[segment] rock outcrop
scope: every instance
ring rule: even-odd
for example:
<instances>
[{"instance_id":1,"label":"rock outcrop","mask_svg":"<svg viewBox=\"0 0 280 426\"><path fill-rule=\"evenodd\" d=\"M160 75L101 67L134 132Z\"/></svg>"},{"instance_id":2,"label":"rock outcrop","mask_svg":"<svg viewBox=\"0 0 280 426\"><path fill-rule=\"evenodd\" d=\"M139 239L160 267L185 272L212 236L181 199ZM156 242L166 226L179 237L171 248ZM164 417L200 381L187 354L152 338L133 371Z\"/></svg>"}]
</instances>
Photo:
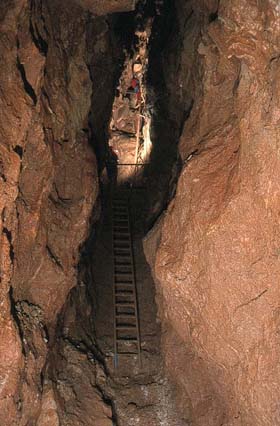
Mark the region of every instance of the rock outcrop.
<instances>
[{"instance_id":1,"label":"rock outcrop","mask_svg":"<svg viewBox=\"0 0 280 426\"><path fill-rule=\"evenodd\" d=\"M46 368L49 363L49 352L54 345L58 315L65 303L69 293L77 281L77 267L80 257L80 249L88 235L91 214L98 195L98 176L96 158L90 143L93 131L88 124L92 98L96 90L92 83L92 78L103 76L103 70L94 65L105 55L111 47L109 21L102 18L90 18L87 12L73 1L66 7L59 1L48 1L6 0L0 7L1 54L0 79L0 137L0 205L1 213L0 230L1 234L0 345L0 424L4 426L34 424L57 425L58 416L54 390L45 382ZM110 101L113 97L114 67L108 70L110 84L99 96L110 108ZM104 116L100 126L106 127L106 120Z\"/></svg>"},{"instance_id":2,"label":"rock outcrop","mask_svg":"<svg viewBox=\"0 0 280 426\"><path fill-rule=\"evenodd\" d=\"M152 267L157 289L157 301L162 327L162 351L180 412L179 418L198 426L274 426L280 423L279 404L280 371L278 366L279 350L279 267L280 244L279 219L280 171L279 156L280 85L279 80L280 7L276 0L188 0L157 1L151 65L151 80L157 100L151 104L151 114L160 106L162 115L152 129L152 136L158 139L146 177L154 179L150 186L155 204L147 216L149 221L159 219L144 241L146 254ZM90 267L83 268L80 262L82 248L89 235L90 223L98 218L100 208L98 175L104 164L104 146L114 94L123 59L115 39L114 19L107 14L133 11L137 2L133 0L70 0L66 6L58 0L2 0L0 10L0 322L0 426L78 426L82 423L109 426L112 422L111 394L106 393L106 370L94 341L93 310L94 288L85 286L92 279ZM168 209L159 217L159 213L169 201ZM132 415L140 406L131 404ZM176 159L178 138L180 158Z\"/></svg>"},{"instance_id":3,"label":"rock outcrop","mask_svg":"<svg viewBox=\"0 0 280 426\"><path fill-rule=\"evenodd\" d=\"M75 0L77 4L78 4L95 15L99 16L108 14L133 11L135 8L136 0L101 0L103 1L97 0Z\"/></svg>"},{"instance_id":4,"label":"rock outcrop","mask_svg":"<svg viewBox=\"0 0 280 426\"><path fill-rule=\"evenodd\" d=\"M158 303L164 331L163 348L167 369L177 386L179 402L184 406L189 399L192 410L193 424L202 426L233 425L277 425L280 420L278 407L280 376L278 365L279 353L279 237L279 224L280 166L278 153L280 108L279 103L279 69L280 11L278 2L269 0L263 2L236 0L232 1L209 1L177 2L177 20L180 30L170 40L163 53L166 84L172 89L168 107L175 118L180 104L187 110L193 98L193 105L182 131L179 148L183 166L175 196L160 224L146 239L146 253L153 267L157 283ZM155 244L158 250L153 260L153 252ZM180 47L181 51L174 50L174 46ZM179 37L181 44L175 44Z\"/></svg>"}]
</instances>

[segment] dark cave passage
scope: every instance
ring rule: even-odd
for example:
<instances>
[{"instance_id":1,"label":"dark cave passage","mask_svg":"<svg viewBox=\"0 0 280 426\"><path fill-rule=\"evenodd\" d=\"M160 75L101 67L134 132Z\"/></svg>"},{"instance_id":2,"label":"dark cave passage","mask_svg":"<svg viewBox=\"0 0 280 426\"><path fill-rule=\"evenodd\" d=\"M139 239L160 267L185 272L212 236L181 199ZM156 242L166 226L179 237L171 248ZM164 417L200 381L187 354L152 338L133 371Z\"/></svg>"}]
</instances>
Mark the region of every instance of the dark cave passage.
<instances>
[{"instance_id":1,"label":"dark cave passage","mask_svg":"<svg viewBox=\"0 0 280 426\"><path fill-rule=\"evenodd\" d=\"M167 139L171 132L169 122L161 128L163 103L160 99L164 83L158 76L154 79L150 58L159 43L159 33L165 26L166 16L172 7L166 9L162 1L156 6L153 1L139 3L135 12L114 17L113 28L120 42L118 63L109 65L115 69L114 82L109 76L93 94L90 127L96 131L92 134L93 146L97 155L100 177L100 220L94 221L91 236L84 248L84 257L80 264L80 288L73 290L70 303L65 309L62 321L63 341L85 351L96 365L104 371L101 378L96 376L96 385L111 408L113 415L112 420L115 425L182 425L188 424L177 412L172 386L164 372L162 355L160 350L161 332L155 300L155 285L143 249L143 239L152 223L167 205L172 169L177 160L177 148L176 141L171 144ZM100 93L107 83L113 88L114 99L110 116L108 107L96 113L95 105L100 99ZM88 322L83 311L87 304L93 315ZM138 81L140 94L133 90L130 83L134 80ZM126 217L122 220L125 209L128 213L129 227L124 231ZM78 310L80 327L77 327L77 312L74 324L72 310ZM165 134L165 142L157 143L160 131ZM101 67L109 59L102 58L96 65ZM164 157L168 158L167 165L160 167ZM166 40L172 28L166 27ZM131 262L124 273L124 262ZM152 206L157 198L157 210ZM127 257L125 250L129 250L131 259ZM153 130L154 147L150 134ZM112 152L117 158L113 164ZM92 63L93 75L96 63ZM101 116L104 123L100 128ZM61 372L55 380L60 380ZM157 127L152 123L157 120ZM132 275L134 286L132 290ZM65 350L62 344L61 352ZM105 127L107 121L108 132Z\"/></svg>"},{"instance_id":2,"label":"dark cave passage","mask_svg":"<svg viewBox=\"0 0 280 426\"><path fill-rule=\"evenodd\" d=\"M97 344L103 354L108 376L105 388L112 400L117 425L129 425L150 423L156 425L165 419L166 424L181 424L172 397L172 389L164 375L160 347L160 329L155 302L155 288L149 267L144 256L142 240L144 233L147 198L147 194L142 190L130 193L130 203L129 203L136 283L137 287L141 351L141 362L139 366L139 357L136 346L126 336L135 336L135 330L122 331L122 337L121 345L118 349L117 360L114 351L114 309L119 310L122 306L122 311L129 315L135 315L133 307L128 308L126 296L122 300L126 305L114 305L113 288L114 269L112 247L112 214L111 201L109 195L105 204L103 220L97 233L92 254L93 277L96 299L94 314L94 320Z\"/></svg>"},{"instance_id":3,"label":"dark cave passage","mask_svg":"<svg viewBox=\"0 0 280 426\"><path fill-rule=\"evenodd\" d=\"M112 412L112 424L120 426L139 425L184 425L189 423L177 414L174 391L164 372L162 355L160 350L161 332L155 300L155 285L143 250L143 239L151 225L166 207L171 188L172 169L177 160L177 145L173 138L170 144L171 127L169 121L165 122L163 116L164 102L161 98L164 84L163 78L153 76L153 66L157 67L158 63L152 63L151 56L160 43L160 32L164 31L166 40L173 27L164 27L171 8L162 2L144 1L139 3L135 12L118 15L112 18L114 56L94 56L90 66L92 80L96 83L95 70L101 68L100 80L93 88L89 122L92 145L97 157L100 178L99 213L93 212L91 234L83 249L79 269L78 286L72 290L68 302L65 306L57 330L59 339L54 351L52 379L55 383L64 382L65 389L57 387L58 394L65 402L65 411L62 422L68 425L73 407L72 399L67 403L66 394L74 387L74 392L82 395L88 387L79 381L69 368L71 364L81 368L83 375L90 367L82 364L75 350L87 356L87 363L91 363L97 394L101 392L102 401ZM88 21L87 39L91 40L102 28L103 21ZM124 209L128 212L129 228L125 229ZM131 85L134 80L138 82L138 94ZM88 403L82 403L84 410L89 411ZM124 272L124 262L131 262ZM168 158L167 163L162 167L163 158ZM128 249L131 257L123 257ZM161 144L156 140L162 136Z\"/></svg>"}]
</instances>

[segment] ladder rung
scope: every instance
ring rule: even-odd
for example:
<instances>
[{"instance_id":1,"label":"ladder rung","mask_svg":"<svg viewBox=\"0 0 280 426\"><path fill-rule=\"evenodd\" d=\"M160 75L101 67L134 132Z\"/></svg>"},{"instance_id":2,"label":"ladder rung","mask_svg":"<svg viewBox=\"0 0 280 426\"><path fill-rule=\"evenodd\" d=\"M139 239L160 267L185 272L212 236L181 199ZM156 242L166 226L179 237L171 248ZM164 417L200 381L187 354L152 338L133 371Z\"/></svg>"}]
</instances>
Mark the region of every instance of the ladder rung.
<instances>
[{"instance_id":1,"label":"ladder rung","mask_svg":"<svg viewBox=\"0 0 280 426\"><path fill-rule=\"evenodd\" d=\"M131 284L115 284L115 290L118 295L119 295L120 292L128 292L133 293L135 292L134 287L131 282Z\"/></svg>"},{"instance_id":2,"label":"ladder rung","mask_svg":"<svg viewBox=\"0 0 280 426\"><path fill-rule=\"evenodd\" d=\"M136 309L135 300L135 296L133 295L116 295L116 298L120 299L115 301L115 305L121 305L126 306L133 307L133 309Z\"/></svg>"},{"instance_id":3,"label":"ladder rung","mask_svg":"<svg viewBox=\"0 0 280 426\"><path fill-rule=\"evenodd\" d=\"M113 235L114 235L118 236L116 235L125 236L130 236L130 234L128 228L124 231L119 231L116 229L113 230Z\"/></svg>"},{"instance_id":4,"label":"ladder rung","mask_svg":"<svg viewBox=\"0 0 280 426\"><path fill-rule=\"evenodd\" d=\"M131 242L132 238L130 230L130 212L128 200L117 196L112 201L112 241L114 261L114 312L115 318L114 322L115 332L115 355L138 355L140 361L140 341L137 306L137 299L135 283L133 255Z\"/></svg>"},{"instance_id":5,"label":"ladder rung","mask_svg":"<svg viewBox=\"0 0 280 426\"><path fill-rule=\"evenodd\" d=\"M116 291L116 297L121 297L126 298L132 296L134 296L134 292L124 291Z\"/></svg>"},{"instance_id":6,"label":"ladder rung","mask_svg":"<svg viewBox=\"0 0 280 426\"><path fill-rule=\"evenodd\" d=\"M133 287L134 289L133 281L128 281L130 282L116 282L115 285L119 287L122 286L120 287L125 287L129 288Z\"/></svg>"},{"instance_id":7,"label":"ladder rung","mask_svg":"<svg viewBox=\"0 0 280 426\"><path fill-rule=\"evenodd\" d=\"M122 307L116 306L115 308L116 318L122 318L120 317L132 319L136 318L136 314L135 309L134 307L126 307L128 306ZM121 308L121 312L120 310Z\"/></svg>"},{"instance_id":8,"label":"ladder rung","mask_svg":"<svg viewBox=\"0 0 280 426\"><path fill-rule=\"evenodd\" d=\"M132 325L125 324L127 325L116 325L116 329L119 330L129 330L136 329L136 324Z\"/></svg>"},{"instance_id":9,"label":"ladder rung","mask_svg":"<svg viewBox=\"0 0 280 426\"><path fill-rule=\"evenodd\" d=\"M117 276L118 274L122 275L132 275L133 273L133 267L129 266L115 265L114 268L114 272Z\"/></svg>"},{"instance_id":10,"label":"ladder rung","mask_svg":"<svg viewBox=\"0 0 280 426\"><path fill-rule=\"evenodd\" d=\"M118 252L117 253L115 257L115 261L117 257L119 259L117 260L123 259L127 259L125 260L130 261L132 260L131 253L130 251L124 251L126 250Z\"/></svg>"},{"instance_id":11,"label":"ladder rung","mask_svg":"<svg viewBox=\"0 0 280 426\"><path fill-rule=\"evenodd\" d=\"M136 317L134 316L132 316L128 318L122 317L116 317L116 326L130 326L134 328L136 325Z\"/></svg>"},{"instance_id":12,"label":"ladder rung","mask_svg":"<svg viewBox=\"0 0 280 426\"><path fill-rule=\"evenodd\" d=\"M128 269L131 269L133 272L133 267L132 260L130 257L130 262L126 261L126 263L123 263L117 262L117 264L115 260L114 264L114 271L123 271L127 272Z\"/></svg>"},{"instance_id":13,"label":"ladder rung","mask_svg":"<svg viewBox=\"0 0 280 426\"><path fill-rule=\"evenodd\" d=\"M117 241L113 240L114 248L121 248L119 249L126 248L130 248L130 240L127 240L123 241L125 240Z\"/></svg>"},{"instance_id":14,"label":"ladder rung","mask_svg":"<svg viewBox=\"0 0 280 426\"><path fill-rule=\"evenodd\" d=\"M134 292L134 287L135 286L131 285L129 290L129 288L122 289L124 288L119 288L117 287L118 283L117 282L115 290L117 297L121 293L128 294L126 295L133 294Z\"/></svg>"},{"instance_id":15,"label":"ladder rung","mask_svg":"<svg viewBox=\"0 0 280 426\"><path fill-rule=\"evenodd\" d=\"M132 314L125 313L127 314L118 313L117 311L116 316L119 320L119 318L130 319L136 320L136 317L134 313Z\"/></svg>"},{"instance_id":16,"label":"ladder rung","mask_svg":"<svg viewBox=\"0 0 280 426\"><path fill-rule=\"evenodd\" d=\"M135 303L133 303L130 301L126 302L122 301L116 301L115 303L117 308L118 307L131 307L135 308Z\"/></svg>"},{"instance_id":17,"label":"ladder rung","mask_svg":"<svg viewBox=\"0 0 280 426\"><path fill-rule=\"evenodd\" d=\"M116 298L120 298L121 299L120 302L124 302L122 301L127 302L125 301L129 302L132 301L129 299L133 298L132 299L134 298L134 294L132 293L128 294L127 294L123 296L121 295L116 295ZM127 300L128 299L130 300Z\"/></svg>"},{"instance_id":18,"label":"ladder rung","mask_svg":"<svg viewBox=\"0 0 280 426\"><path fill-rule=\"evenodd\" d=\"M122 337L117 337L116 341L117 340L119 342L125 342L123 341L132 342L138 342L138 339L135 337L131 337L126 336Z\"/></svg>"}]
</instances>

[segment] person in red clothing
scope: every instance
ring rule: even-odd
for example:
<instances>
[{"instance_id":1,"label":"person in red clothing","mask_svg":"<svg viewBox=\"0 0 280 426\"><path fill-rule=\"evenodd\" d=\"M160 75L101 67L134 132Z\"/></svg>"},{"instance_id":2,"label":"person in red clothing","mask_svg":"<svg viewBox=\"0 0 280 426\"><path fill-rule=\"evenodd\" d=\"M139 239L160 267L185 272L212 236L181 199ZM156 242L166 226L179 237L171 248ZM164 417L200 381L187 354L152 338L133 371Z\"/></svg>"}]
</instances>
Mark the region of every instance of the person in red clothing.
<instances>
[{"instance_id":1,"label":"person in red clothing","mask_svg":"<svg viewBox=\"0 0 280 426\"><path fill-rule=\"evenodd\" d=\"M139 88L139 80L135 77L134 76L131 82L131 87L135 90L138 86Z\"/></svg>"},{"instance_id":2,"label":"person in red clothing","mask_svg":"<svg viewBox=\"0 0 280 426\"><path fill-rule=\"evenodd\" d=\"M131 91L137 95L137 102L141 102L141 95L140 84L139 80L135 77L133 77L132 81L131 79L131 84L129 90L130 91Z\"/></svg>"}]
</instances>

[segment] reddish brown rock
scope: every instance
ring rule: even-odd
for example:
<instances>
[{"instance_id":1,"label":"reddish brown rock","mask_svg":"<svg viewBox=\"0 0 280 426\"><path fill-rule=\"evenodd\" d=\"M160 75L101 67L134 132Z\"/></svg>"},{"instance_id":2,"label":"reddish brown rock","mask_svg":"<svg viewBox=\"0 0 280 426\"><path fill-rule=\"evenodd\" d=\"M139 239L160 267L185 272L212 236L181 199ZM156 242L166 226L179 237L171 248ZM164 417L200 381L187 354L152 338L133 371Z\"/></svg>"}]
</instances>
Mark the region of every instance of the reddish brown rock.
<instances>
[{"instance_id":1,"label":"reddish brown rock","mask_svg":"<svg viewBox=\"0 0 280 426\"><path fill-rule=\"evenodd\" d=\"M186 65L189 79L183 83L182 90L188 90L195 98L190 118L186 121L180 143L180 150L184 163L175 198L170 205L164 218L153 270L157 281L159 307L165 334L163 345L167 369L177 385L178 399L181 403L190 400L194 425L277 425L280 420L278 408L280 376L278 365L279 355L279 290L278 279L280 268L278 257L280 236L279 225L280 166L278 152L279 130L279 63L277 51L280 36L279 27L280 10L276 1L262 2L231 1L222 1L212 23L197 14L197 3L193 2L195 13L185 37L198 47L199 57L190 64L183 51L178 59ZM196 33L194 25L202 25L202 38ZM147 244L147 256L151 256L149 248L157 234ZM206 10L201 1L200 12Z\"/></svg>"},{"instance_id":2,"label":"reddish brown rock","mask_svg":"<svg viewBox=\"0 0 280 426\"><path fill-rule=\"evenodd\" d=\"M175 128L185 122L179 146L183 167L175 197L158 226L149 236L146 249L157 283L157 299L164 333L162 343L166 367L177 391L179 408L188 419L190 406L195 425L273 426L279 424L279 288L279 161L278 154L280 107L279 69L280 13L278 4L275 0L191 1L177 0L178 30L168 42L165 51L161 52L167 89L166 106ZM69 342L65 333L59 352L54 357L58 316L76 282L81 247L88 235L90 216L98 195L97 163L89 141L92 133L94 142L103 141L114 78L113 62L118 60L110 43L110 19L88 20L87 9L98 15L134 9L134 1L71 2L68 8L59 1L4 0L0 8L0 110L0 232L0 278L0 424L4 426L21 426L32 424L58 426L58 415L63 415L63 424L78 425L77 413L85 424L96 423L110 425L112 410L96 387L97 368L88 356L89 339L81 352L79 344ZM67 328L74 327L81 308L89 323L93 314L85 296L77 303L69 306ZM46 378L49 367L56 385L52 387ZM104 81L108 91L98 91Z\"/></svg>"},{"instance_id":3,"label":"reddish brown rock","mask_svg":"<svg viewBox=\"0 0 280 426\"><path fill-rule=\"evenodd\" d=\"M45 389L43 394L42 401L42 406L40 415L37 422L37 426L59 426L59 418L57 410L57 405L55 400L54 393L51 387L47 387L49 388Z\"/></svg>"},{"instance_id":4,"label":"reddish brown rock","mask_svg":"<svg viewBox=\"0 0 280 426\"><path fill-rule=\"evenodd\" d=\"M49 392L42 395L42 381L45 375L49 348L53 344L58 315L71 289L76 283L80 249L88 234L90 217L98 194L97 166L95 156L89 142L88 118L91 106L92 84L89 68L92 53L92 47L87 52L87 16L84 10L75 4L66 10L58 1L43 2L39 1L32 2L32 8L27 0L6 1L0 8L1 51L0 86L0 186L1 234L0 263L1 267L0 316L0 424L4 426L34 424L39 417L39 425L45 424L48 418L55 425L56 417ZM91 39L91 47L95 45L95 39ZM40 416L42 402L44 411ZM107 102L103 93L102 101Z\"/></svg>"},{"instance_id":5,"label":"reddish brown rock","mask_svg":"<svg viewBox=\"0 0 280 426\"><path fill-rule=\"evenodd\" d=\"M98 375L105 375L93 358L89 359L86 353L79 351L75 346L65 342L57 350L55 354L56 360L55 366L57 370L53 378L56 382L56 396L59 402L59 412L60 424L63 426L80 426L81 422L88 425L112 426L112 412L111 407L100 390L100 386L96 385L98 381ZM48 408L43 416L48 415ZM55 401L52 399L52 407ZM52 415L54 414L52 409Z\"/></svg>"},{"instance_id":6,"label":"reddish brown rock","mask_svg":"<svg viewBox=\"0 0 280 426\"><path fill-rule=\"evenodd\" d=\"M77 3L91 12L96 15L103 15L120 12L128 12L134 10L136 4L136 0L101 0L103 1L97 0L75 0Z\"/></svg>"}]
</instances>

